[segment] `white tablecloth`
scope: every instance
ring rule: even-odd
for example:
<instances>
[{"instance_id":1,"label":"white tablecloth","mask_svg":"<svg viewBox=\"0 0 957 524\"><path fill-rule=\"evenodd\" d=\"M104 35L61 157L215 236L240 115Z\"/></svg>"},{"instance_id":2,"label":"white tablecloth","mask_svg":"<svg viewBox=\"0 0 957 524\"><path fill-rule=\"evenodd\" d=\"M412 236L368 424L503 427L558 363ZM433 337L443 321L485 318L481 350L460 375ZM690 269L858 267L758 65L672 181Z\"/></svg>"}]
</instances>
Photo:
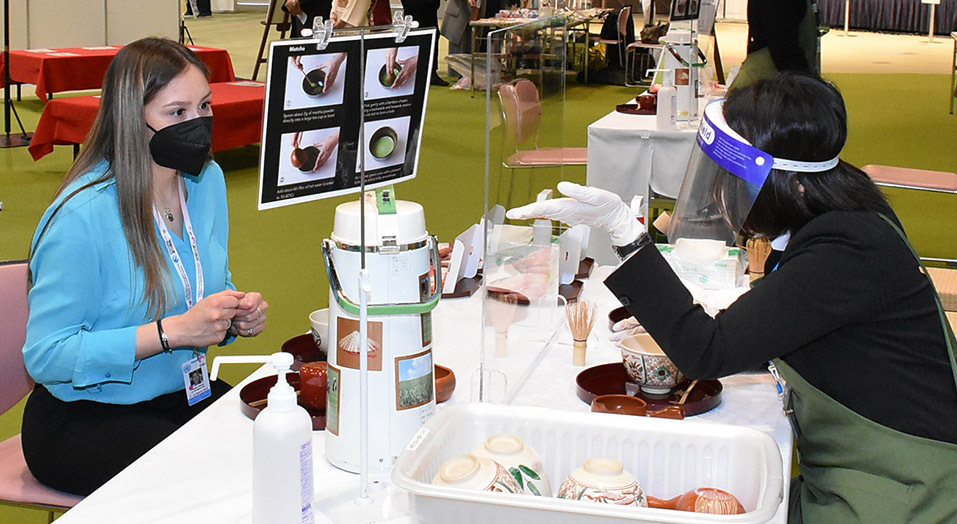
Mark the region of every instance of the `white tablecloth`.
<instances>
[{"instance_id":1,"label":"white tablecloth","mask_svg":"<svg viewBox=\"0 0 957 524\"><path fill-rule=\"evenodd\" d=\"M176 523L191 522L246 523L251 522L252 432L253 422L241 413L238 393L244 384L271 373L264 366L203 412L61 517L57 523ZM387 476L374 476L370 492L375 503L364 506L356 504L359 476L336 469L325 460L325 432L316 431L313 438L316 523L396 522L411 523L407 493L391 485ZM791 476L792 436L769 374L741 374L723 379L722 404L708 413L695 416L694 420L749 426L769 433L780 446L786 480ZM471 377L478 363L481 304L480 292L470 298L442 300L434 314L434 362L452 368L457 378L456 391L447 403L468 402L471 396ZM575 376L585 368L571 366L572 353L566 326L562 328L524 381L512 385L518 389L512 403L584 412L590 409L575 394ZM597 301L599 315L587 356L587 367L621 359L616 347L608 341L607 313L619 304L601 282L613 268L601 266L586 282L581 298ZM787 484L785 479L783 503L772 522L786 523Z\"/></svg>"},{"instance_id":2,"label":"white tablecloth","mask_svg":"<svg viewBox=\"0 0 957 524\"><path fill-rule=\"evenodd\" d=\"M658 194L674 198L678 195L695 139L697 124L680 123L677 130L657 130L655 115L633 115L613 111L588 126L588 142L587 185L612 191L620 195L627 204L633 196L640 194L647 200L649 186ZM587 251L590 257L602 264L613 264L617 263L606 232L593 230Z\"/></svg>"}]
</instances>

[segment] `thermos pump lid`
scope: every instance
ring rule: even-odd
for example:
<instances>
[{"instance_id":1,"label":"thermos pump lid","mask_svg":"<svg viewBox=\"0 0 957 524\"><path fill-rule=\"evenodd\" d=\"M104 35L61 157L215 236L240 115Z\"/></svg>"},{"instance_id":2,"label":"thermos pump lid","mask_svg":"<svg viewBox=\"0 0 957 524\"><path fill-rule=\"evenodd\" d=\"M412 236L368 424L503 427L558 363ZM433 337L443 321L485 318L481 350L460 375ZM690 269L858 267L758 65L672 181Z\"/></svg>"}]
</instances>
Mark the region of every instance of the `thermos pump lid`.
<instances>
[{"instance_id":1,"label":"thermos pump lid","mask_svg":"<svg viewBox=\"0 0 957 524\"><path fill-rule=\"evenodd\" d=\"M365 242L367 246L383 246L383 238L395 237L389 240L401 246L424 241L427 237L423 207L418 203L400 200L396 201L396 214L380 214L376 205L375 198L367 196L365 204ZM337 205L332 239L337 242L354 246L359 246L361 237L360 206L359 200Z\"/></svg>"}]
</instances>

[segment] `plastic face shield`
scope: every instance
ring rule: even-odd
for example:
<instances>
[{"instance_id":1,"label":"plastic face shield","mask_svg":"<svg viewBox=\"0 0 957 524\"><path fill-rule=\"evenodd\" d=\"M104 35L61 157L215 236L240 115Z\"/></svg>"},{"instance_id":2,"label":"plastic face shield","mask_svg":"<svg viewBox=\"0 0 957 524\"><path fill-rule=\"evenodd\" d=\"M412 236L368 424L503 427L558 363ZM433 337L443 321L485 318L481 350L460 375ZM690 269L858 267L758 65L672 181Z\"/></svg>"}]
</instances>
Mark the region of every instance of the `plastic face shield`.
<instances>
[{"instance_id":1,"label":"plastic face shield","mask_svg":"<svg viewBox=\"0 0 957 524\"><path fill-rule=\"evenodd\" d=\"M726 124L723 114L723 100L716 100L706 106L693 151L681 187L668 233L669 242L673 244L680 238L722 240L731 246L742 227L774 164L774 157L754 147Z\"/></svg>"}]
</instances>

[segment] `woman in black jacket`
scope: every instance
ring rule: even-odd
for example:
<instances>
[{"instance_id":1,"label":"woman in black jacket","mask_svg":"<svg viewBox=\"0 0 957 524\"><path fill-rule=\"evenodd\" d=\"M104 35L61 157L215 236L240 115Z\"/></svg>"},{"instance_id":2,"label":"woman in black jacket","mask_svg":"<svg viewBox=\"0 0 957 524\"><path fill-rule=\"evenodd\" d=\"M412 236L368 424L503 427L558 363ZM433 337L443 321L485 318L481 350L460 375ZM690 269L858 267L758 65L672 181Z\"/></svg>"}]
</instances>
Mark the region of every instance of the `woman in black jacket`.
<instances>
[{"instance_id":1,"label":"woman in black jacket","mask_svg":"<svg viewBox=\"0 0 957 524\"><path fill-rule=\"evenodd\" d=\"M791 234L778 266L732 305L712 318L698 305L636 223L616 194L563 182L558 189L570 197L509 210L508 217L518 219L541 216L601 227L609 232L624 263L604 282L689 378L710 379L735 373L772 359L787 381L786 409L791 413L802 476L791 482L790 522L954 522L957 516L957 420L957 365L954 358L954 338L933 287L882 194L864 172L838 158L847 136L845 106L837 89L819 78L801 74L781 74L732 91L722 108L726 126L775 162L741 228L746 235L772 238ZM727 212L729 202L715 201L716 205Z\"/></svg>"}]
</instances>

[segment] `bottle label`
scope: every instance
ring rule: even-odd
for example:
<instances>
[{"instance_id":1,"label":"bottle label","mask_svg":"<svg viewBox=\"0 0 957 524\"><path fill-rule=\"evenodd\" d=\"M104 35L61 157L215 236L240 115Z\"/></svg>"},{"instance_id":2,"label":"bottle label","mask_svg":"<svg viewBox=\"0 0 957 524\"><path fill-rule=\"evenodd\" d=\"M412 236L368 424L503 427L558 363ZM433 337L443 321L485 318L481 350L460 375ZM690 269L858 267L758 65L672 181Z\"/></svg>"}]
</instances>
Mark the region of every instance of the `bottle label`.
<instances>
[{"instance_id":1,"label":"bottle label","mask_svg":"<svg viewBox=\"0 0 957 524\"><path fill-rule=\"evenodd\" d=\"M312 443L310 439L301 446L300 453L301 483L301 524L314 524L313 491L313 480Z\"/></svg>"}]
</instances>

